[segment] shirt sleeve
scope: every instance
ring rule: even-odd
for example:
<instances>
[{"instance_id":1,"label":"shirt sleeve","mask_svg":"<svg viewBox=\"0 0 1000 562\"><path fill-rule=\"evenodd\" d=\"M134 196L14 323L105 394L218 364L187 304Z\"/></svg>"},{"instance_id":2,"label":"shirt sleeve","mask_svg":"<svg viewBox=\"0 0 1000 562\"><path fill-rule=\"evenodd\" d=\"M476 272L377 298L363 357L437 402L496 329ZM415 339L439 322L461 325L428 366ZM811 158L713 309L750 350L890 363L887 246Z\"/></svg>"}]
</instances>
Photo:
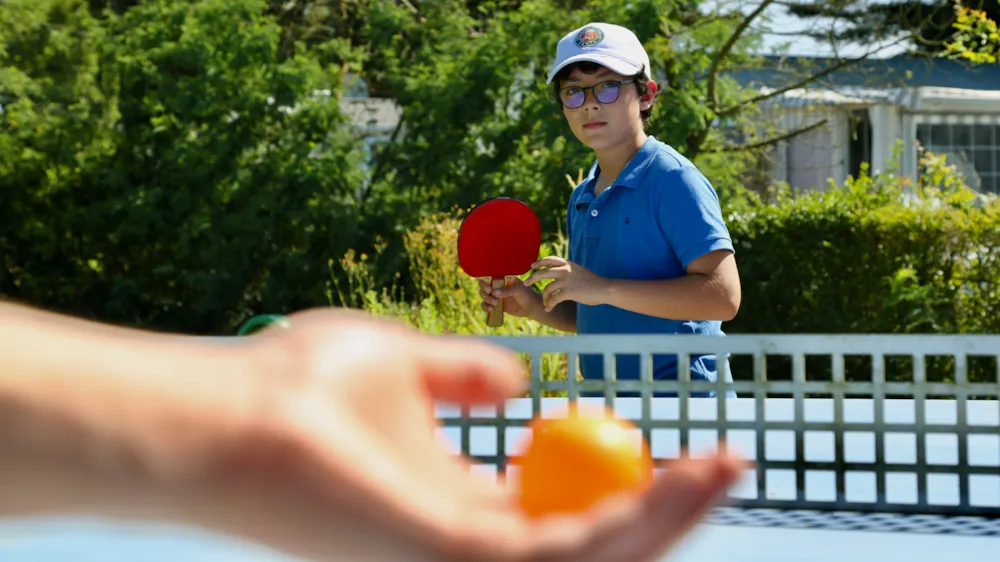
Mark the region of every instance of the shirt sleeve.
<instances>
[{"instance_id":1,"label":"shirt sleeve","mask_svg":"<svg viewBox=\"0 0 1000 562\"><path fill-rule=\"evenodd\" d=\"M572 223L572 215L571 210L574 206L575 189L571 194L568 201L565 215L566 223L566 232L567 254L566 259L571 262L575 262L575 256L573 250Z\"/></svg>"},{"instance_id":2,"label":"shirt sleeve","mask_svg":"<svg viewBox=\"0 0 1000 562\"><path fill-rule=\"evenodd\" d=\"M659 203L659 218L665 235L685 269L698 258L713 251L724 250L735 252L731 236L725 223L717 194L708 179L696 168L688 166L669 172Z\"/></svg>"}]
</instances>

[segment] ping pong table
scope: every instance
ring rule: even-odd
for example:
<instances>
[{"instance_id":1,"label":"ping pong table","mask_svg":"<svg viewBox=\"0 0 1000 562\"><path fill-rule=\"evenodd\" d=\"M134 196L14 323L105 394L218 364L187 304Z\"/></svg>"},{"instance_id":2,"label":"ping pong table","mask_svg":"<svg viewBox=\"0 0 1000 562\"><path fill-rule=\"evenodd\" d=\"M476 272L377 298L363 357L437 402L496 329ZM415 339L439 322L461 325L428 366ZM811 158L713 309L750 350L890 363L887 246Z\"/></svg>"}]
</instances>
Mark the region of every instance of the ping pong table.
<instances>
[{"instance_id":1,"label":"ping pong table","mask_svg":"<svg viewBox=\"0 0 1000 562\"><path fill-rule=\"evenodd\" d=\"M655 459L668 461L685 454L698 455L715 449L721 441L755 463L723 504L667 559L676 561L761 562L797 561L914 562L949 560L959 552L966 562L997 560L1000 532L1000 337L982 335L734 335L723 338L636 336L492 337L493 341L525 355L531 366L531 395L509 401L502 407L465 411L442 405L438 410L443 435L460 451L478 460L477 468L516 480L516 469L505 466L533 414L562 415L569 400L606 405L638 426ZM576 365L581 354L603 354L605 381L543 380L541 365L544 354L562 354L567 365ZM722 358L718 382L690 381L690 357L710 353ZM638 355L645 381L614 381L616 355ZM680 374L678 381L651 381L653 357L676 356ZM788 366L781 379L770 377L769 363ZM578 398L582 390L604 392L603 398ZM728 372L741 358L751 372ZM713 389L717 398L691 397L692 393ZM618 397L615 390L626 390L641 397ZM544 397L554 391L564 392L566 397ZM665 391L677 397L652 397Z\"/></svg>"},{"instance_id":2,"label":"ping pong table","mask_svg":"<svg viewBox=\"0 0 1000 562\"><path fill-rule=\"evenodd\" d=\"M583 403L602 403L635 422L655 458L667 461L684 454L701 455L723 441L755 463L727 498L665 561L682 562L828 562L949 561L960 555L964 562L997 560L1000 530L1000 335L734 335L723 338L632 336L488 337L530 359L531 392L500 407L464 411L442 403L437 410L443 436L460 452L476 459L477 469L517 477L505 464L533 415L557 415L572 397ZM288 560L246 545L184 529L131 529L82 520L0 523L0 561L13 562L79 560L189 561ZM543 380L543 356L556 353L574 366L581 354L603 354L606 381ZM690 381L690 357L710 352L750 368L729 373L729 363L720 361L722 372L718 382ZM615 381L615 355L639 355L645 381ZM681 373L678 381L650 381L653 356L676 355ZM720 397L734 390L736 398L691 398L692 392L715 390ZM601 398L577 398L582 390L605 392ZM617 397L618 389L638 393L638 398ZM677 397L652 397L660 391L672 391ZM868 358L860 371L858 358ZM561 391L567 397L547 397Z\"/></svg>"}]
</instances>

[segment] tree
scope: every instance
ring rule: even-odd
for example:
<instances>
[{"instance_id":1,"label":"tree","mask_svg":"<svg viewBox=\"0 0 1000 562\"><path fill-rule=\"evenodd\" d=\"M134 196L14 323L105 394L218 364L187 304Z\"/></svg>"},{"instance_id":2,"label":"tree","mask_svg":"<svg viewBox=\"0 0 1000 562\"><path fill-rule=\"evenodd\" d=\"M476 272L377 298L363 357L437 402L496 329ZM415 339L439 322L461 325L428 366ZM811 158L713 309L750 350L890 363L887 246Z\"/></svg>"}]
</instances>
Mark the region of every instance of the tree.
<instances>
[{"instance_id":1,"label":"tree","mask_svg":"<svg viewBox=\"0 0 1000 562\"><path fill-rule=\"evenodd\" d=\"M82 0L14 0L5 6L0 26L0 96L4 108L0 118L0 251L4 259L0 291L9 297L69 312L135 325L201 333L230 332L248 315L262 309L281 311L324 303L328 257L356 244L354 202L361 181L360 146L349 134L337 104L340 70L323 67L306 52L280 53L281 28L265 14L264 0L148 0L104 21L93 17Z\"/></svg>"},{"instance_id":2,"label":"tree","mask_svg":"<svg viewBox=\"0 0 1000 562\"><path fill-rule=\"evenodd\" d=\"M996 21L1000 16L1000 2L993 0L896 0L873 2L869 0L795 0L786 6L789 13L804 18L823 18L837 20L842 27L834 31L828 26L810 33L816 38L863 43L891 36L909 36L910 52L916 54L937 54L947 50L947 45L962 31L955 27L965 8L980 11L989 19Z\"/></svg>"},{"instance_id":3,"label":"tree","mask_svg":"<svg viewBox=\"0 0 1000 562\"><path fill-rule=\"evenodd\" d=\"M956 19L953 25L956 32L945 45L943 56L965 60L975 64L996 64L1000 59L1000 31L998 27L996 16L991 17L987 11L972 9L960 4L956 8Z\"/></svg>"},{"instance_id":4,"label":"tree","mask_svg":"<svg viewBox=\"0 0 1000 562\"><path fill-rule=\"evenodd\" d=\"M725 197L739 190L749 167L770 145L804 131L766 127L758 117L761 105L790 90L804 87L877 51L833 58L827 63L788 76L786 84L769 93L743 88L731 77L734 70L761 67L766 61L753 53L761 41L765 12L777 3L773 0L710 9L702 2L640 0L626 4L578 0L569 11L563 3L551 0L525 0L511 9L494 11L484 22L471 16L461 0L428 0L418 3L372 2L364 34L368 40L362 73L366 81L383 83L383 91L402 107L401 135L395 135L378 151L377 175L366 198L412 216L453 205L468 206L488 195L506 194L524 198L543 213L547 228L556 228L567 196L564 178L590 166L588 151L572 138L543 80L557 40L566 32L589 21L613 21L632 28L648 48L657 77L665 86L655 107L650 132L679 149L704 168Z\"/></svg>"}]
</instances>

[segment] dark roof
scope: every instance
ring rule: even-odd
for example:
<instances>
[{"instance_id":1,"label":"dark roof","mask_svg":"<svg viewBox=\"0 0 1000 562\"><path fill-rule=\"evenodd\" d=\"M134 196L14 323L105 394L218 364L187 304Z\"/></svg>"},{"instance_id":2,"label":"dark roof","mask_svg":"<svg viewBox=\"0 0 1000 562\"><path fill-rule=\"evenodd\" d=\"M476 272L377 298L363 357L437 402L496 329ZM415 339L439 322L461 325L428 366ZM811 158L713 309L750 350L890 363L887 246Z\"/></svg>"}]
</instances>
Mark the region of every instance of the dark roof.
<instances>
[{"instance_id":1,"label":"dark roof","mask_svg":"<svg viewBox=\"0 0 1000 562\"><path fill-rule=\"evenodd\" d=\"M839 69L804 87L815 88L854 87L867 88L942 87L981 90L1000 90L1000 65L985 64L974 66L954 60L906 55L882 59L867 59L852 63L844 68ZM765 86L773 88L785 86L837 64L840 59L766 56L759 68L738 70L726 74L744 86L757 87Z\"/></svg>"}]
</instances>

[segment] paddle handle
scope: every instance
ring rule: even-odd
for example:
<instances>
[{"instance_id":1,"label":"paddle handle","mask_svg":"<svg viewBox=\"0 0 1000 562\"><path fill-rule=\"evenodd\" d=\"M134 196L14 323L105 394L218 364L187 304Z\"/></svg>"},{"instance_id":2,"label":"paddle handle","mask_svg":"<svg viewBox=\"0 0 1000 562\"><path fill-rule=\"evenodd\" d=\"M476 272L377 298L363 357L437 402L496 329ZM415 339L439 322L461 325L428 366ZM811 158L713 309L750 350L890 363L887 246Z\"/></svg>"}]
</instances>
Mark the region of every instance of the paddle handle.
<instances>
[{"instance_id":1,"label":"paddle handle","mask_svg":"<svg viewBox=\"0 0 1000 562\"><path fill-rule=\"evenodd\" d=\"M504 322L503 303L503 299L498 299L496 306L487 315L487 326L495 328L503 326ZM503 289L505 286L505 278L492 278L491 282L491 286L494 292L498 289Z\"/></svg>"}]
</instances>

